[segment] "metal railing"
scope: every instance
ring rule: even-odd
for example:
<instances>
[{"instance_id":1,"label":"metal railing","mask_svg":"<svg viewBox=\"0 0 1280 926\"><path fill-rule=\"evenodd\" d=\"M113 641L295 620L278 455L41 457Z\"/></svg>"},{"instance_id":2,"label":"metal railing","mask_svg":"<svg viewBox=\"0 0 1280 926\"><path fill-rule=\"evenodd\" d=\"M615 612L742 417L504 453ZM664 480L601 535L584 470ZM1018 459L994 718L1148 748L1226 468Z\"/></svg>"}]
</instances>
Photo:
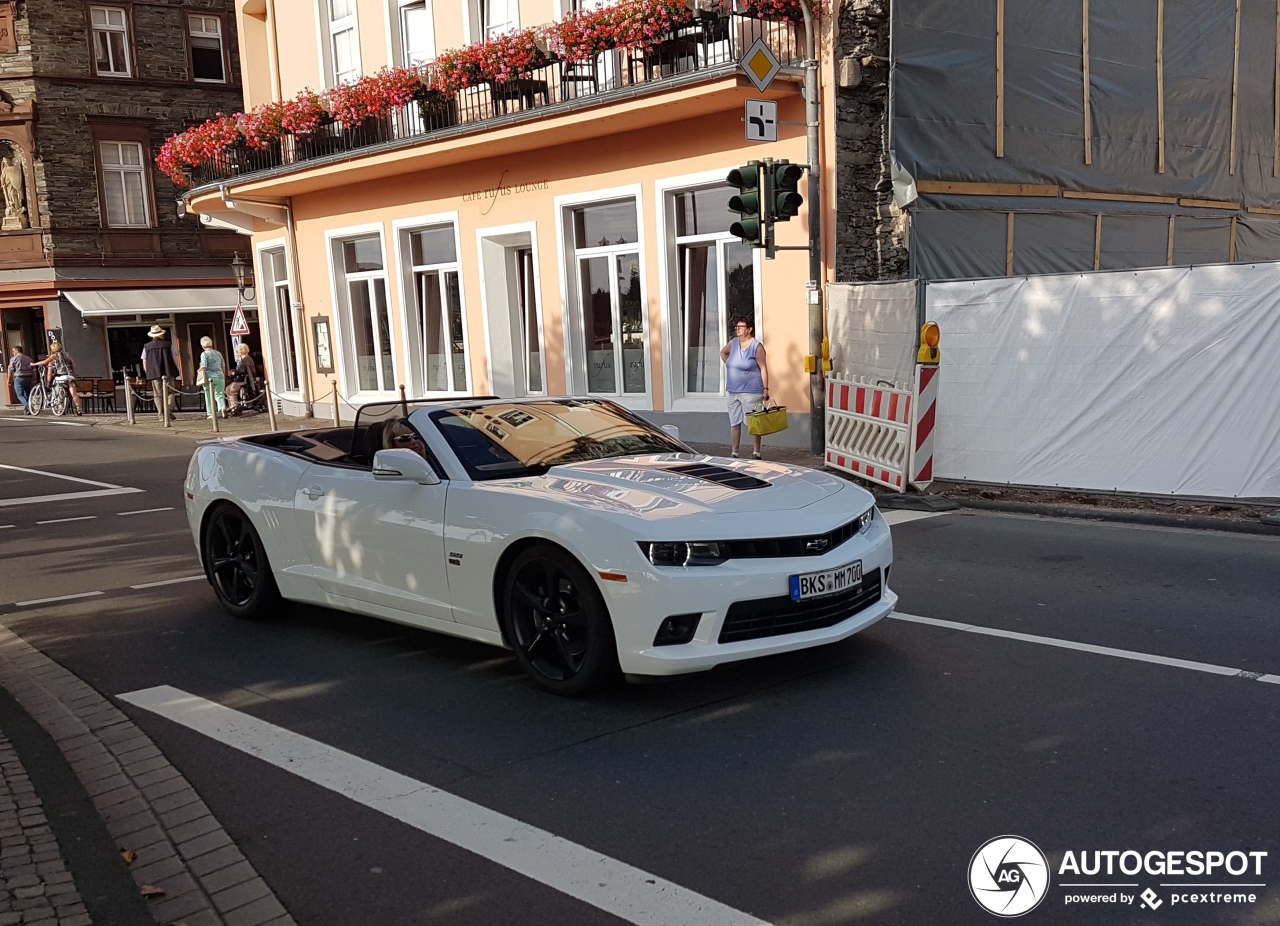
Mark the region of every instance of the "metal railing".
<instances>
[{"instance_id":1,"label":"metal railing","mask_svg":"<svg viewBox=\"0 0 1280 926\"><path fill-rule=\"evenodd\" d=\"M315 160L335 158L382 147L398 147L484 129L509 121L520 121L588 107L681 84L720 77L733 71L746 51L759 37L765 40L784 67L798 65L802 56L797 23L732 16L705 16L679 28L650 49L616 49L579 62L558 61L507 82L481 84L450 95L434 92L351 127L335 121L306 136L285 136L263 151L239 144L191 173L192 184L197 187L295 167Z\"/></svg>"}]
</instances>

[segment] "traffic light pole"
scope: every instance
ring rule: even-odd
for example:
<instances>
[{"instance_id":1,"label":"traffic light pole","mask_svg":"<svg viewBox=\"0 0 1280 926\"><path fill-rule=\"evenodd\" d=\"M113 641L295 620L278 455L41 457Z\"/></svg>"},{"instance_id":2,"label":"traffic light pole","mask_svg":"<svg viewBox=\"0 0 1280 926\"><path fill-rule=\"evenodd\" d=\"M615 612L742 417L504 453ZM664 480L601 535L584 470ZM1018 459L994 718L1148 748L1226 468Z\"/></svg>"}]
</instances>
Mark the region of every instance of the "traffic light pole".
<instances>
[{"instance_id":1,"label":"traffic light pole","mask_svg":"<svg viewBox=\"0 0 1280 926\"><path fill-rule=\"evenodd\" d=\"M820 181L820 147L819 124L820 110L818 96L819 79L815 19L811 0L799 0L805 27L804 93L806 106L809 220L809 280L807 286L809 317L809 354L815 358L815 369L810 375L810 395L811 417L810 427L811 453L820 457L825 456L825 394L823 386L822 346L824 337L824 319L822 295L822 255Z\"/></svg>"}]
</instances>

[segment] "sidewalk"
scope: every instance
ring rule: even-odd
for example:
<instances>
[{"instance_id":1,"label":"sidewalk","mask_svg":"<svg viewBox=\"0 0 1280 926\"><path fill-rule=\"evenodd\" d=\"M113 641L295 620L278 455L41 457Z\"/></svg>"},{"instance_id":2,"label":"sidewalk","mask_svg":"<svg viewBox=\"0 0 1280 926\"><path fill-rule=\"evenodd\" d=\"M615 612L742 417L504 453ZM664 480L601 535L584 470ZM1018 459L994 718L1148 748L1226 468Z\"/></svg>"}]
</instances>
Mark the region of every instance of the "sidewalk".
<instances>
[{"instance_id":1,"label":"sidewalk","mask_svg":"<svg viewBox=\"0 0 1280 926\"><path fill-rule=\"evenodd\" d=\"M87 413L79 417L71 415L55 418L46 412L35 418L36 422L65 422L85 426L119 428L141 432L167 433L197 438L209 438L221 436L260 433L271 431L270 418L266 413L253 413L231 418L218 419L219 433L214 433L212 421L202 411L181 411L172 416L169 428L165 428L156 412L136 413L134 424L130 424L125 413ZM309 427L323 427L332 423L326 419L308 419L276 415L277 429L286 430ZM21 406L0 407L0 417L24 419Z\"/></svg>"},{"instance_id":2,"label":"sidewalk","mask_svg":"<svg viewBox=\"0 0 1280 926\"><path fill-rule=\"evenodd\" d=\"M0 925L33 924L51 926L294 926L294 921L183 776L140 729L108 699L0 624L0 688L0 764Z\"/></svg>"}]
</instances>

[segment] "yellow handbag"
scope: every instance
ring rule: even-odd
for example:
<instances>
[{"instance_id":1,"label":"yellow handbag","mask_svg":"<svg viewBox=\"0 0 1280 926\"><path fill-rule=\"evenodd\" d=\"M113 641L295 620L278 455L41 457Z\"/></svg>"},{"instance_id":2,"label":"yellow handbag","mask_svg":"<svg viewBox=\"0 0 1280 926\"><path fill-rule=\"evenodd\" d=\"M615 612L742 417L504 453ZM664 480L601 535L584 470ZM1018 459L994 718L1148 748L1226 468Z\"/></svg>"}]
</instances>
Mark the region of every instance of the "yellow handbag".
<instances>
[{"instance_id":1,"label":"yellow handbag","mask_svg":"<svg viewBox=\"0 0 1280 926\"><path fill-rule=\"evenodd\" d=\"M745 414L748 430L751 435L767 435L777 433L787 429L788 423L786 407L777 405L765 409Z\"/></svg>"}]
</instances>

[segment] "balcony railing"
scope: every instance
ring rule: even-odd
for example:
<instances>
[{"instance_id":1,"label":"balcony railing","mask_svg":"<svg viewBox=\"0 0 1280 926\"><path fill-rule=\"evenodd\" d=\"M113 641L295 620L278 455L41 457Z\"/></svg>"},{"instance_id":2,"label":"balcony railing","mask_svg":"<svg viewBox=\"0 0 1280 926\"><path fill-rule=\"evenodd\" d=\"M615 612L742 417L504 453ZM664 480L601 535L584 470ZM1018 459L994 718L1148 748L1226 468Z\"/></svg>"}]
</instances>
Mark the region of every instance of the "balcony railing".
<instances>
[{"instance_id":1,"label":"balcony railing","mask_svg":"<svg viewBox=\"0 0 1280 926\"><path fill-rule=\"evenodd\" d=\"M796 23L734 16L702 17L679 29L650 49L616 49L584 62L559 61L504 83L488 83L451 94L434 93L351 127L335 121L306 136L285 136L264 151L240 144L190 173L194 187L294 169L309 162L341 158L380 149L396 148L473 132L506 123L538 118L729 74L754 42L762 37L784 67L800 64L802 51Z\"/></svg>"}]
</instances>

